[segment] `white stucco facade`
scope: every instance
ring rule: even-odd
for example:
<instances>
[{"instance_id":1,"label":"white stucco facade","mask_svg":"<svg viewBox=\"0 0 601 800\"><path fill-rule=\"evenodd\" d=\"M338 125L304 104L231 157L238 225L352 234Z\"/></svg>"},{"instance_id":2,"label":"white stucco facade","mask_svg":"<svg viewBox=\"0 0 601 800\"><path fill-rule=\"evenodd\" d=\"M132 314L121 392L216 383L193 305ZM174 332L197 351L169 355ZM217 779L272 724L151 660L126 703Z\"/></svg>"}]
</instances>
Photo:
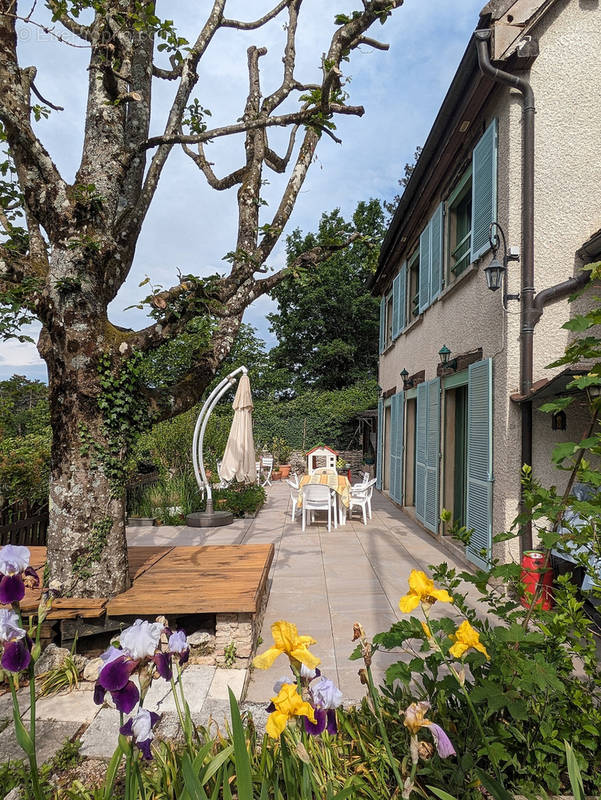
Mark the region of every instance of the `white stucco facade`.
<instances>
[{"instance_id":1,"label":"white stucco facade","mask_svg":"<svg viewBox=\"0 0 601 800\"><path fill-rule=\"evenodd\" d=\"M601 131L601 10L597 4L580 0L557 0L527 33L538 40L540 52L527 73L536 98L535 157L535 290L539 291L574 276L583 263L575 255L589 237L601 228L601 159L599 155ZM384 395L403 389L400 373L404 368L411 375L424 371L426 381L436 378L440 349L444 343L455 356L482 348L482 359L493 359L493 468L492 533L507 530L517 513L520 488L520 407L509 398L519 391L520 333L519 303L510 301L506 312L503 308L501 293L487 290L483 269L492 259L489 251L452 283L446 282L441 295L380 356L379 383ZM496 117L498 128L497 185L497 219L507 235L507 245L519 246L521 238L522 101L519 93L497 84L471 123L465 137L477 141L477 134ZM588 289L580 300L570 305L566 299L547 306L534 334L534 382L560 371L546 369L549 363L562 356L571 334L560 326L583 307L599 289ZM540 403L533 404L533 464L536 476L546 484L562 485L566 475L552 467L550 455L558 441L578 440L586 425L586 412L581 406L568 413L567 431L552 431L550 417L537 410ZM520 291L520 264L509 263L508 292ZM448 192L448 182L441 181L422 223ZM411 253L416 237L398 255L398 265ZM445 434L441 435L441 464L445 465ZM493 554L502 558L513 555L501 546ZM380 288L383 295L388 291L393 272ZM442 508L445 492L441 489L438 500Z\"/></svg>"}]
</instances>

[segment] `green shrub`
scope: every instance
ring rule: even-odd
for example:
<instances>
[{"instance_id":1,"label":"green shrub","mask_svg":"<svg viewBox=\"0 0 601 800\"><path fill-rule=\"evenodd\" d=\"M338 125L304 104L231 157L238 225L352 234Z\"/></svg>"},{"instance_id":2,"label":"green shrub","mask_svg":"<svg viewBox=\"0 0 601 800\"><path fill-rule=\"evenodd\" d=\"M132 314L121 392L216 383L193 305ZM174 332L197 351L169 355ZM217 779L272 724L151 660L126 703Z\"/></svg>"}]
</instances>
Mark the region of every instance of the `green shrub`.
<instances>
[{"instance_id":1,"label":"green shrub","mask_svg":"<svg viewBox=\"0 0 601 800\"><path fill-rule=\"evenodd\" d=\"M26 500L30 502L45 502L48 497L51 437L50 430L48 429L42 434L33 434L0 440L0 495L11 501Z\"/></svg>"}]
</instances>

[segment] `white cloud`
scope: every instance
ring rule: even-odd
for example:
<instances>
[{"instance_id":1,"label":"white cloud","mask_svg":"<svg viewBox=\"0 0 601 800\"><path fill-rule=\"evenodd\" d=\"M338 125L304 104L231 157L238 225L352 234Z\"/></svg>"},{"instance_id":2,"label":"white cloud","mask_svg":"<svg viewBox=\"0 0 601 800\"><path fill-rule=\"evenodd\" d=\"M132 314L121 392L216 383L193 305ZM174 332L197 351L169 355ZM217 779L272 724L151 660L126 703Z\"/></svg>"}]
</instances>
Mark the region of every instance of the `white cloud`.
<instances>
[{"instance_id":1,"label":"white cloud","mask_svg":"<svg viewBox=\"0 0 601 800\"><path fill-rule=\"evenodd\" d=\"M408 0L381 28L378 24L371 34L391 44L388 54L366 48L353 54L350 64L344 66L352 78L349 88L352 102L366 106L363 119L342 118L337 131L344 141L341 146L324 137L288 227L308 231L316 228L321 212L338 207L349 217L358 201L372 196L390 198L395 194L404 163L411 160L415 147L424 141L474 27L482 0ZM200 274L227 270L223 255L234 248L236 224L235 190L216 192L210 189L193 163L179 150L172 151L163 179L143 228L131 274L110 308L111 320L131 328L146 324L143 312L122 310L145 294L137 285L148 273L155 284L172 285L178 270ZM67 47L28 27L19 42L22 64L37 64L37 86L46 97L66 108L38 126L41 137L67 180L73 180L81 154L86 96L88 51ZM218 32L201 65L200 79L192 95L213 112L211 123L231 122L240 116L247 86L246 48L251 44L268 46L268 53L261 61L264 94L276 87L281 75L282 18L265 30L246 32L228 30ZM353 11L355 0L306 0L302 8L297 51L297 76L308 81L318 78L321 53L326 50L335 13ZM208 5L190 0L160 0L157 13L172 17L184 37L193 39ZM217 142L207 151L219 176L243 163L243 137ZM271 0L229 0L227 16L247 19L258 17L271 6ZM158 82L154 95L153 130L159 132L175 86ZM9 359L0 364L24 369L40 363L34 349L9 345ZM264 298L248 310L246 317L265 338L269 338L265 315L273 304ZM285 177L266 174L271 183L264 190L272 212ZM270 134L275 147L283 151L286 133ZM281 265L284 250L280 247L270 264Z\"/></svg>"}]
</instances>

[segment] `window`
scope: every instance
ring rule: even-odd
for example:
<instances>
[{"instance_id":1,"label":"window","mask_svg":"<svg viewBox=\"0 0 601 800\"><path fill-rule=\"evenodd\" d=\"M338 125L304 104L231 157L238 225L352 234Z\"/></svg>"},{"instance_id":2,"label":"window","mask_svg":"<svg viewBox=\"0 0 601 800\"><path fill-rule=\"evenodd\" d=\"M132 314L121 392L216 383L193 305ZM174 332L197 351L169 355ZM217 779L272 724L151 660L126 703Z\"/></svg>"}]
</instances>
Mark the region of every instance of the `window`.
<instances>
[{"instance_id":1,"label":"window","mask_svg":"<svg viewBox=\"0 0 601 800\"><path fill-rule=\"evenodd\" d=\"M470 165L447 200L449 267L449 283L457 277L468 267L471 262L472 197L472 167Z\"/></svg>"},{"instance_id":2,"label":"window","mask_svg":"<svg viewBox=\"0 0 601 800\"><path fill-rule=\"evenodd\" d=\"M393 293L391 292L386 296L385 337L385 346L387 347L391 344L393 337L392 338L393 328Z\"/></svg>"},{"instance_id":3,"label":"window","mask_svg":"<svg viewBox=\"0 0 601 800\"><path fill-rule=\"evenodd\" d=\"M419 316L419 279L420 257L420 251L418 246L408 260L408 308L408 312L407 317L410 322Z\"/></svg>"}]
</instances>

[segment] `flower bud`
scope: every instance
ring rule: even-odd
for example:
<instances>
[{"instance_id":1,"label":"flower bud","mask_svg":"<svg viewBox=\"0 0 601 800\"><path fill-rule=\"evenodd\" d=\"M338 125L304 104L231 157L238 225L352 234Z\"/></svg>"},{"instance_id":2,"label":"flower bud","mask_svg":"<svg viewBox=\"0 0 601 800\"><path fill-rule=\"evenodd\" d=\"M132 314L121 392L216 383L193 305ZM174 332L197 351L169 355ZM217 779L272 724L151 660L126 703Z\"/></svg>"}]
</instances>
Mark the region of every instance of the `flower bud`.
<instances>
[{"instance_id":1,"label":"flower bud","mask_svg":"<svg viewBox=\"0 0 601 800\"><path fill-rule=\"evenodd\" d=\"M432 743L425 741L420 741L418 745L418 755L420 759L426 761L432 758L435 750L434 746Z\"/></svg>"},{"instance_id":2,"label":"flower bud","mask_svg":"<svg viewBox=\"0 0 601 800\"><path fill-rule=\"evenodd\" d=\"M360 678L360 683L364 685L368 685L369 681L368 680L368 674L366 668L362 668L358 670L359 680Z\"/></svg>"}]
</instances>

